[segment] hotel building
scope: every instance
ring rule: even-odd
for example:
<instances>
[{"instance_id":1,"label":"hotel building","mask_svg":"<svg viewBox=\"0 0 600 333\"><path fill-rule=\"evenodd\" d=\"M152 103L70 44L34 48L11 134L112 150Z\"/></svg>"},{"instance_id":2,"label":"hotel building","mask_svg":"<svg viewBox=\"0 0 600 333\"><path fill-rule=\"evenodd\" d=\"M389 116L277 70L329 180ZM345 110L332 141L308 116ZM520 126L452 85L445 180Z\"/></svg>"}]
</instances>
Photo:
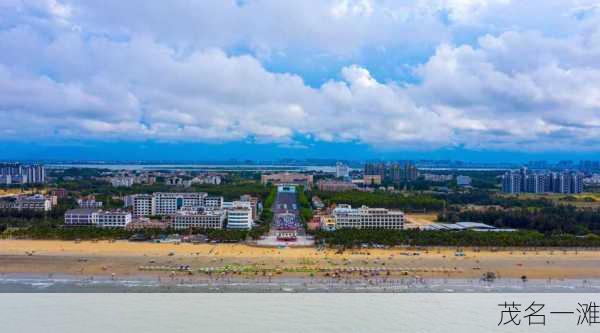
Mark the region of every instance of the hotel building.
<instances>
[{"instance_id":1,"label":"hotel building","mask_svg":"<svg viewBox=\"0 0 600 333\"><path fill-rule=\"evenodd\" d=\"M192 228L203 229L223 229L226 219L226 213L222 210L182 210L173 215L172 226L175 229L188 229Z\"/></svg>"},{"instance_id":2,"label":"hotel building","mask_svg":"<svg viewBox=\"0 0 600 333\"><path fill-rule=\"evenodd\" d=\"M349 205L343 204L339 204L333 211L332 215L335 219L335 229L347 228L368 229L387 229L402 230L404 227L404 222L405 220L403 211L390 210L383 208L372 208L365 206L358 208L353 208Z\"/></svg>"},{"instance_id":3,"label":"hotel building","mask_svg":"<svg viewBox=\"0 0 600 333\"><path fill-rule=\"evenodd\" d=\"M227 229L251 229L253 221L252 216L252 212L251 203L242 201L234 201L231 208L227 209Z\"/></svg>"},{"instance_id":4,"label":"hotel building","mask_svg":"<svg viewBox=\"0 0 600 333\"><path fill-rule=\"evenodd\" d=\"M64 222L65 226L93 226L103 228L125 228L132 220L132 214L128 212L114 211L103 211L98 209L88 208L80 208L76 209L68 210L65 214Z\"/></svg>"}]
</instances>

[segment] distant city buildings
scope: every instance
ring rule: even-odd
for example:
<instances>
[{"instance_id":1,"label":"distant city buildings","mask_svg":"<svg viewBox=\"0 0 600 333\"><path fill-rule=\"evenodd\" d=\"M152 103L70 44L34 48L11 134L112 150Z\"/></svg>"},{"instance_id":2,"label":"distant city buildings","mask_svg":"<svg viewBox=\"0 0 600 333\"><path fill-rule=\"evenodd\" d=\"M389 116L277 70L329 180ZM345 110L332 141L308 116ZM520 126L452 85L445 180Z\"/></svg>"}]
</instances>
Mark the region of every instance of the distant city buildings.
<instances>
[{"instance_id":1,"label":"distant city buildings","mask_svg":"<svg viewBox=\"0 0 600 333\"><path fill-rule=\"evenodd\" d=\"M114 177L110 179L111 185L114 187L132 187L134 183L135 179L134 177L121 176L119 177Z\"/></svg>"},{"instance_id":2,"label":"distant city buildings","mask_svg":"<svg viewBox=\"0 0 600 333\"><path fill-rule=\"evenodd\" d=\"M357 189L356 185L349 181L331 180L321 180L317 182L317 186L320 191L331 192L336 192L351 191Z\"/></svg>"},{"instance_id":3,"label":"distant city buildings","mask_svg":"<svg viewBox=\"0 0 600 333\"><path fill-rule=\"evenodd\" d=\"M458 175L456 178L456 182L458 186L471 186L472 180L472 178L468 176Z\"/></svg>"},{"instance_id":4,"label":"distant city buildings","mask_svg":"<svg viewBox=\"0 0 600 333\"><path fill-rule=\"evenodd\" d=\"M265 174L261 175L261 183L264 184L271 183L276 185L281 184L300 185L310 189L313 185L313 176L309 174L296 173L292 173L284 172L286 173Z\"/></svg>"},{"instance_id":5,"label":"distant city buildings","mask_svg":"<svg viewBox=\"0 0 600 333\"><path fill-rule=\"evenodd\" d=\"M68 193L66 189L62 188L58 188L51 191L51 195L54 196L55 196L59 199L65 198L66 197Z\"/></svg>"},{"instance_id":6,"label":"distant city buildings","mask_svg":"<svg viewBox=\"0 0 600 333\"><path fill-rule=\"evenodd\" d=\"M364 176L379 176L382 183L393 183L397 184L414 181L418 178L419 173L415 165L409 162L398 162L394 163L367 163L364 168Z\"/></svg>"},{"instance_id":7,"label":"distant city buildings","mask_svg":"<svg viewBox=\"0 0 600 333\"><path fill-rule=\"evenodd\" d=\"M595 173L585 178L584 177L583 182L586 186L587 185L595 186L600 185L600 174Z\"/></svg>"},{"instance_id":8,"label":"distant city buildings","mask_svg":"<svg viewBox=\"0 0 600 333\"><path fill-rule=\"evenodd\" d=\"M502 191L506 193L552 193L575 194L583 192L583 174L576 172L543 172L545 173L531 172L527 168L523 168L517 171L510 171L505 173L502 178Z\"/></svg>"},{"instance_id":9,"label":"distant city buildings","mask_svg":"<svg viewBox=\"0 0 600 333\"><path fill-rule=\"evenodd\" d=\"M427 173L422 175L424 180L426 181L435 182L443 182L452 181L455 177L451 174L429 174Z\"/></svg>"},{"instance_id":10,"label":"distant city buildings","mask_svg":"<svg viewBox=\"0 0 600 333\"><path fill-rule=\"evenodd\" d=\"M381 175L369 175L365 174L363 177L363 182L365 186L381 185L382 183L382 179Z\"/></svg>"},{"instance_id":11,"label":"distant city buildings","mask_svg":"<svg viewBox=\"0 0 600 333\"><path fill-rule=\"evenodd\" d=\"M192 184L199 184L216 185L220 185L222 182L222 176L218 174L214 174L208 173L209 174L204 174L194 177L191 181Z\"/></svg>"},{"instance_id":12,"label":"distant city buildings","mask_svg":"<svg viewBox=\"0 0 600 333\"><path fill-rule=\"evenodd\" d=\"M349 167L343 163L341 162L337 162L336 165L336 172L335 174L336 178L345 178L349 177Z\"/></svg>"},{"instance_id":13,"label":"distant city buildings","mask_svg":"<svg viewBox=\"0 0 600 333\"><path fill-rule=\"evenodd\" d=\"M21 185L28 184L42 184L46 182L46 174L45 167L39 164L27 165L23 165L20 163L0 163L0 185L12 185L17 184Z\"/></svg>"}]
</instances>

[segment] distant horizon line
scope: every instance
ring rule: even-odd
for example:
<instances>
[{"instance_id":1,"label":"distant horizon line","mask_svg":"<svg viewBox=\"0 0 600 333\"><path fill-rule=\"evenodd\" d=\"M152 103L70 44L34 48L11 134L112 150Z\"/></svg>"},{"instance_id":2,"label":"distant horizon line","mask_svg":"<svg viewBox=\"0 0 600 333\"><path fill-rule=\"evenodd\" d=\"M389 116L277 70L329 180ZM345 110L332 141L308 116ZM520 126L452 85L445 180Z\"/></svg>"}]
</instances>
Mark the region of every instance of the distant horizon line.
<instances>
[{"instance_id":1,"label":"distant horizon line","mask_svg":"<svg viewBox=\"0 0 600 333\"><path fill-rule=\"evenodd\" d=\"M249 164L252 165L288 165L293 166L311 165L335 166L337 162L348 164L383 163L395 163L399 162L445 164L488 165L525 165L531 163L540 163L557 164L563 162L571 162L575 165L581 162L588 161L596 162L600 159L574 159L548 160L538 159L525 162L509 161L488 162L480 161L474 161L455 159L360 159L353 160L341 159L314 158L300 159L283 158L270 160L257 159L253 160L243 159L211 160L188 160L180 159L176 160L166 159L129 160L117 159L112 160L106 159L101 160L73 159L0 159L0 163L35 163L58 164L104 164L108 165L123 164L138 164L142 165L153 164L194 164L217 165Z\"/></svg>"}]
</instances>

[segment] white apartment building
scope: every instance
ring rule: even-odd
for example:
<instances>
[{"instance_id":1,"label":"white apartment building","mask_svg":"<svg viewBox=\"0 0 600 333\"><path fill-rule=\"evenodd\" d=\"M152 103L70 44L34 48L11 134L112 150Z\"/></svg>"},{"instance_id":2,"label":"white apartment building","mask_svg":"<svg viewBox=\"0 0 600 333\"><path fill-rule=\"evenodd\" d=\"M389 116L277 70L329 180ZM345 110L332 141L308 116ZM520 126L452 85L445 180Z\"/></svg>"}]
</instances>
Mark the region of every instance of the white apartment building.
<instances>
[{"instance_id":1,"label":"white apartment building","mask_svg":"<svg viewBox=\"0 0 600 333\"><path fill-rule=\"evenodd\" d=\"M54 203L53 198L42 195L35 195L28 197L18 197L17 202L19 209L28 209L37 210L50 211Z\"/></svg>"},{"instance_id":2,"label":"white apartment building","mask_svg":"<svg viewBox=\"0 0 600 333\"><path fill-rule=\"evenodd\" d=\"M402 230L404 227L404 222L405 220L403 211L390 210L383 208L372 208L365 206L358 208L353 208L349 205L343 204L339 204L333 211L332 215L335 219L335 229L347 228L368 229L387 229Z\"/></svg>"},{"instance_id":3,"label":"white apartment building","mask_svg":"<svg viewBox=\"0 0 600 333\"><path fill-rule=\"evenodd\" d=\"M78 199L77 202L78 206L82 208L100 208L103 206L103 202L101 201L97 201L94 199Z\"/></svg>"},{"instance_id":4,"label":"white apartment building","mask_svg":"<svg viewBox=\"0 0 600 333\"><path fill-rule=\"evenodd\" d=\"M160 192L153 195L154 215L167 215L172 214L183 208L195 207L199 207L203 206L205 197L207 197L207 193L200 192L194 193L176 193Z\"/></svg>"},{"instance_id":5,"label":"white apartment building","mask_svg":"<svg viewBox=\"0 0 600 333\"><path fill-rule=\"evenodd\" d=\"M33 210L50 211L55 204L56 206L57 198L53 196L48 197L40 194L37 194L32 196L20 196L15 198L13 197L6 200L0 200L0 208L3 209L29 210Z\"/></svg>"},{"instance_id":6,"label":"white apartment building","mask_svg":"<svg viewBox=\"0 0 600 333\"><path fill-rule=\"evenodd\" d=\"M349 177L349 167L343 163L341 162L337 162L336 165L336 174L335 172L336 178L345 178Z\"/></svg>"},{"instance_id":7,"label":"white apartment building","mask_svg":"<svg viewBox=\"0 0 600 333\"><path fill-rule=\"evenodd\" d=\"M64 224L67 226L92 226L104 228L125 228L132 220L132 214L128 212L112 211L106 211L90 208L81 208L77 209L68 210L65 214Z\"/></svg>"},{"instance_id":8,"label":"white apartment building","mask_svg":"<svg viewBox=\"0 0 600 333\"><path fill-rule=\"evenodd\" d=\"M132 220L132 214L128 212L118 212L104 211L100 211L93 214L93 224L98 227L105 228L123 228L127 226Z\"/></svg>"},{"instance_id":9,"label":"white apartment building","mask_svg":"<svg viewBox=\"0 0 600 333\"><path fill-rule=\"evenodd\" d=\"M182 210L173 215L172 226L175 229L188 229L192 228L205 229L223 229L226 219L226 212L222 210Z\"/></svg>"},{"instance_id":10,"label":"white apartment building","mask_svg":"<svg viewBox=\"0 0 600 333\"><path fill-rule=\"evenodd\" d=\"M207 194L202 192L196 193L180 193L158 192L151 195L138 195L133 198L133 208L134 216L138 217L142 216L161 215L170 215L184 208L200 207L204 206L204 200L207 196Z\"/></svg>"},{"instance_id":11,"label":"white apartment building","mask_svg":"<svg viewBox=\"0 0 600 333\"><path fill-rule=\"evenodd\" d=\"M133 202L132 207L133 205L133 215L137 217L151 216L155 215L154 206L153 202L155 202L152 195L141 194L143 195L135 195L132 200Z\"/></svg>"},{"instance_id":12,"label":"white apartment building","mask_svg":"<svg viewBox=\"0 0 600 333\"><path fill-rule=\"evenodd\" d=\"M78 209L73 209L65 211L64 224L68 226L92 226L94 223L93 218L93 214L98 210L89 208L80 208Z\"/></svg>"},{"instance_id":13,"label":"white apartment building","mask_svg":"<svg viewBox=\"0 0 600 333\"><path fill-rule=\"evenodd\" d=\"M215 209L219 209L223 208L224 197L220 196L206 196L203 201L203 206L207 208Z\"/></svg>"},{"instance_id":14,"label":"white apartment building","mask_svg":"<svg viewBox=\"0 0 600 333\"><path fill-rule=\"evenodd\" d=\"M235 201L232 203L232 207L227 209L227 229L251 229L253 224L251 203L242 201Z\"/></svg>"}]
</instances>

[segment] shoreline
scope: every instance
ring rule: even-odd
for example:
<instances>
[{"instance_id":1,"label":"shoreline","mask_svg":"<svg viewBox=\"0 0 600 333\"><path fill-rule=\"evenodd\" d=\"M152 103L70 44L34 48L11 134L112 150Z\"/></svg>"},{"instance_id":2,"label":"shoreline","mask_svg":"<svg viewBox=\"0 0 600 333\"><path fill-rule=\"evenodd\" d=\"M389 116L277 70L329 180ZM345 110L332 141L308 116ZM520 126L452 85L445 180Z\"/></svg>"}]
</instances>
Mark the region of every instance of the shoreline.
<instances>
[{"instance_id":1,"label":"shoreline","mask_svg":"<svg viewBox=\"0 0 600 333\"><path fill-rule=\"evenodd\" d=\"M279 278L275 280L230 278L224 279L212 279L205 281L188 280L176 278L159 280L138 276L125 279L101 277L92 279L66 275L49 278L40 275L22 274L0 274L0 293L152 293L174 292L179 293L347 293L600 293L600 279L588 280L571 279L549 280L534 279L525 282L515 279L499 279L492 281L465 279L442 279L438 278L422 279L405 278L395 279L382 279L367 281L312 278Z\"/></svg>"}]
</instances>

